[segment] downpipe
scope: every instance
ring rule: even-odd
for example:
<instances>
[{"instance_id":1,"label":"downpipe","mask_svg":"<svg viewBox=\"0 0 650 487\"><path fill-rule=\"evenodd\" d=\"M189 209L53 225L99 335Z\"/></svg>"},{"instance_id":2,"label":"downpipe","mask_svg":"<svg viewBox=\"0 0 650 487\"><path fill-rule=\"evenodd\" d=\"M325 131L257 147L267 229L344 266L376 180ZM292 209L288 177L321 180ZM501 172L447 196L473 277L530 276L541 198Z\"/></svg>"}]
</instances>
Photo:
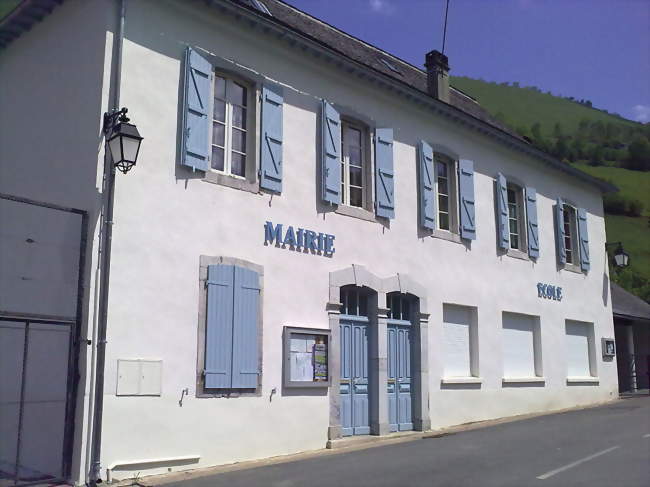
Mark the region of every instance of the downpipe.
<instances>
[{"instance_id":1,"label":"downpipe","mask_svg":"<svg viewBox=\"0 0 650 487\"><path fill-rule=\"evenodd\" d=\"M99 315L96 348L95 381L92 430L91 457L89 477L89 486L95 487L102 482L101 475L101 449L104 387L106 339L111 257L115 178L116 172L107 144L104 143L104 170L103 183L105 195L100 244L100 282ZM113 93L110 111L119 110L121 72L126 6L126 0L118 0L118 30L117 37L114 41L115 49L114 65L112 85Z\"/></svg>"}]
</instances>

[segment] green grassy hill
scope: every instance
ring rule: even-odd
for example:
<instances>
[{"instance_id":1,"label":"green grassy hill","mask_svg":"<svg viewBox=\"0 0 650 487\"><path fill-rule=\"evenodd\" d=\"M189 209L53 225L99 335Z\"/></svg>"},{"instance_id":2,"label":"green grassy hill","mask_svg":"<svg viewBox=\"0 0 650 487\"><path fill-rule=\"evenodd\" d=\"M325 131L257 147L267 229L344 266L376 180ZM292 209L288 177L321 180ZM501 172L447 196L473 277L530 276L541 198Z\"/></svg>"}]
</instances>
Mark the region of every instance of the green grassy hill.
<instances>
[{"instance_id":1,"label":"green grassy hill","mask_svg":"<svg viewBox=\"0 0 650 487\"><path fill-rule=\"evenodd\" d=\"M494 116L522 134L531 138L533 144L587 173L615 184L620 190L619 195L607 196L605 203L607 240L611 242L622 241L625 249L630 255L630 267L623 270L612 270L611 277L625 288L650 302L650 170L650 160L648 141L650 137L650 124L643 125L591 107L591 102L583 100L573 100L545 93L535 87L522 87L508 83L499 84L462 77L451 77L451 84L473 97ZM640 141L645 148L639 152L631 148ZM635 167L642 170L631 170L625 167Z\"/></svg>"},{"instance_id":2,"label":"green grassy hill","mask_svg":"<svg viewBox=\"0 0 650 487\"><path fill-rule=\"evenodd\" d=\"M561 122L567 133L573 133L577 132L581 120L586 119L593 122L600 121L604 123L612 122L632 127L640 125L639 124L599 110L582 105L570 100L541 91L535 87L520 87L477 80L465 77L451 77L451 84L475 98L493 115L501 113L505 116L505 120L515 127L523 125L530 127L537 122L541 123L542 133L551 136L556 122Z\"/></svg>"}]
</instances>

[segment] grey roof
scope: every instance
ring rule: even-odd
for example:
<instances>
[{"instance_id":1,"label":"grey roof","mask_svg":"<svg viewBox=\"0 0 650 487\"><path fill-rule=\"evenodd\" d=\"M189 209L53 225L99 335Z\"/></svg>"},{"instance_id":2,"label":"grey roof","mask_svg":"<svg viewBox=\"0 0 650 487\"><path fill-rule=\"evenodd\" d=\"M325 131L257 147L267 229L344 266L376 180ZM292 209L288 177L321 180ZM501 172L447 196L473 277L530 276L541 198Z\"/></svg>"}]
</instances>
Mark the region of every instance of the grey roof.
<instances>
[{"instance_id":1,"label":"grey roof","mask_svg":"<svg viewBox=\"0 0 650 487\"><path fill-rule=\"evenodd\" d=\"M613 313L615 317L637 320L646 320L650 321L650 305L640 298L630 293L615 283L611 281L611 293Z\"/></svg>"}]
</instances>

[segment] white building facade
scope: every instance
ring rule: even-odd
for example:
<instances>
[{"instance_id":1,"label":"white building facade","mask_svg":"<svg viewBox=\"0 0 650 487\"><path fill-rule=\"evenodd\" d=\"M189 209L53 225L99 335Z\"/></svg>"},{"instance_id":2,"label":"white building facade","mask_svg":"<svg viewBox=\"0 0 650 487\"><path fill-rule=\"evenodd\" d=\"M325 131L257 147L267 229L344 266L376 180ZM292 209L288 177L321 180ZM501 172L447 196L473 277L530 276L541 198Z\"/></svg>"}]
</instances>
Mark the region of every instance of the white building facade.
<instances>
[{"instance_id":1,"label":"white building facade","mask_svg":"<svg viewBox=\"0 0 650 487\"><path fill-rule=\"evenodd\" d=\"M121 55L116 54L119 2L68 1L0 50L0 185L5 264L28 250L25 238L55 219L33 209L77 211L78 221L57 223L51 233L66 237L68 270L50 269L48 280L22 260L3 279L1 343L9 349L29 340L20 320L70 321L70 341L59 351L63 368L72 356L73 377L62 385L61 427L51 437L64 461L55 474L83 484L90 469L99 299L103 153L102 114L109 110L119 82L119 106L125 106L144 138L135 169L115 179L101 450L102 477L121 478L270 457L331 446L347 436L434 429L463 423L603 402L617 397L616 359L604 356L600 339L613 336L601 184L543 154L489 120L474 100L448 86L446 59L438 53L427 55L428 74L279 2L189 2L137 0L127 2ZM3 405L2 465L11 464L20 452L23 464L41 473L59 462L24 447L28 432L15 442L30 415ZM5 379L5 404L22 393ZM58 282L68 282L68 295L54 294ZM24 292L43 297L38 311ZM19 370L26 354L9 364ZM45 268L62 259L54 253ZM70 310L55 308L67 298Z\"/></svg>"}]
</instances>

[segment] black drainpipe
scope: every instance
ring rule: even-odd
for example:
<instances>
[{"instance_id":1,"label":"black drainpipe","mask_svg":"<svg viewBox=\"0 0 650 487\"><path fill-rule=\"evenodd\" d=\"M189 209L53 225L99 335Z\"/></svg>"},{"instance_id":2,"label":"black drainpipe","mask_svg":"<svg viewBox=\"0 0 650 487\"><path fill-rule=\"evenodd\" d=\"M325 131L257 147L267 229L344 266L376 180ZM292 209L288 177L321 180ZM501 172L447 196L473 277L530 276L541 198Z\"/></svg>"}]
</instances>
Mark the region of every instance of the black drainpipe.
<instances>
[{"instance_id":1,"label":"black drainpipe","mask_svg":"<svg viewBox=\"0 0 650 487\"><path fill-rule=\"evenodd\" d=\"M103 182L105 198L100 241L100 282L99 315L96 347L97 351L95 367L95 382L90 470L89 475L89 484L93 487L102 482L101 477L101 450L104 384L105 358L110 272L115 176L116 171L106 142L104 148L104 175ZM126 4L126 0L118 0L119 12L118 34L114 42L116 43L112 84L113 90L112 100L109 112L119 110L121 70Z\"/></svg>"}]
</instances>

